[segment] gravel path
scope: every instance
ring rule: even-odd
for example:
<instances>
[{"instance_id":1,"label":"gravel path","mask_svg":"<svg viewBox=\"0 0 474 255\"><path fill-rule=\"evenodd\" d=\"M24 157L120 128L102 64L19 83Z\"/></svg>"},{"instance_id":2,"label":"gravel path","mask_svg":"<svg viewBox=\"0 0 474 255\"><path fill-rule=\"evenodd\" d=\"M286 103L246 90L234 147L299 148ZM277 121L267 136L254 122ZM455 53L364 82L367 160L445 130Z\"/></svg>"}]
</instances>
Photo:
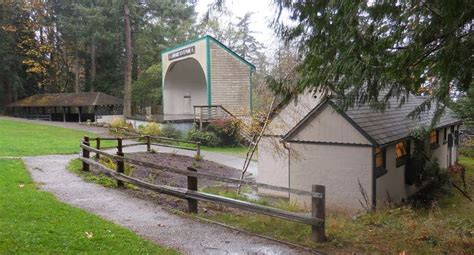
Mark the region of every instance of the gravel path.
<instances>
[{"instance_id":1,"label":"gravel path","mask_svg":"<svg viewBox=\"0 0 474 255\"><path fill-rule=\"evenodd\" d=\"M23 159L34 181L40 184L41 188L54 194L59 200L93 213L127 228L146 238L166 246L178 249L186 254L304 254L308 252L265 239L216 225L203 223L196 220L182 217L168 212L158 205L128 195L118 190L108 189L92 183L85 182L79 177L67 171L66 166L70 160L76 157L76 155L47 155L49 156L27 157Z\"/></svg>"}]
</instances>

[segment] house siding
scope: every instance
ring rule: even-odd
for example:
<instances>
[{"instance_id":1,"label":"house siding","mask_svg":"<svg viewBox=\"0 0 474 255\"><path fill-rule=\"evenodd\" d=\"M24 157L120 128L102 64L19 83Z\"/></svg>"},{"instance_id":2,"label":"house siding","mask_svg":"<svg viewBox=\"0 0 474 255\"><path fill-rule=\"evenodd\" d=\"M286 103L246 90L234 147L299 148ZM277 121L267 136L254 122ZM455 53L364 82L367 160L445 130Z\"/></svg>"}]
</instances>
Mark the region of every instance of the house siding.
<instances>
[{"instance_id":1,"label":"house siding","mask_svg":"<svg viewBox=\"0 0 474 255\"><path fill-rule=\"evenodd\" d=\"M447 141L448 140L444 141L444 128L440 128L442 129L439 129L439 142L440 146L436 149L433 152L433 156L437 157L438 158L438 162L442 168L447 168L450 166L449 163L449 153L450 151L448 147ZM453 146L451 150L451 165L452 165L457 161L458 157L458 147L454 145ZM447 135L452 134L454 139L454 132L451 132L451 127L453 126L447 126ZM459 126L458 125L454 127L454 130L458 130Z\"/></svg>"},{"instance_id":2,"label":"house siding","mask_svg":"<svg viewBox=\"0 0 474 255\"><path fill-rule=\"evenodd\" d=\"M372 162L371 158L372 152L372 147L365 147L333 145L303 144L291 144L291 149L300 153L300 155L295 153L291 158L290 175L290 183L291 187L310 191L313 184L324 185L326 188L326 207L333 210L340 210L354 212L364 210L360 202L364 203L364 199L360 189L359 183L366 193L370 204L372 195ZM306 196L292 195L290 199L307 208L311 207L311 198Z\"/></svg>"},{"instance_id":3,"label":"house siding","mask_svg":"<svg viewBox=\"0 0 474 255\"><path fill-rule=\"evenodd\" d=\"M290 140L299 141L313 141L320 142L341 143L358 144L371 145L370 141L365 137L350 123L329 105L325 105L319 114L305 123L301 128L301 130L294 135Z\"/></svg>"},{"instance_id":4,"label":"house siding","mask_svg":"<svg viewBox=\"0 0 474 255\"><path fill-rule=\"evenodd\" d=\"M250 91L251 87L250 80L250 76L251 68L246 64L242 62L222 48L214 42L210 40L210 48L211 84L211 104L224 106L228 110L235 115L240 116L250 114Z\"/></svg>"},{"instance_id":5,"label":"house siding","mask_svg":"<svg viewBox=\"0 0 474 255\"><path fill-rule=\"evenodd\" d=\"M381 177L377 178L376 191L377 205L379 206L384 205L387 201L398 202L407 197L412 191L414 185L410 186L405 184L405 165L400 166L396 168L396 162L395 145L390 145L385 147L386 163L386 167L387 173ZM410 145L413 146L413 143Z\"/></svg>"},{"instance_id":6,"label":"house siding","mask_svg":"<svg viewBox=\"0 0 474 255\"><path fill-rule=\"evenodd\" d=\"M257 182L288 188L289 187L288 156L288 152L280 141L281 138L277 137L262 137L258 146L258 167ZM264 189L259 189L259 193L275 196L281 196L288 197L288 193Z\"/></svg>"},{"instance_id":7,"label":"house siding","mask_svg":"<svg viewBox=\"0 0 474 255\"><path fill-rule=\"evenodd\" d=\"M300 129L296 130L294 136L286 144L290 149L290 157L287 151L279 141L281 137L263 137L259 144L258 176L256 181L264 183L286 187L301 189L310 191L313 184L326 185L326 205L330 208L353 212L363 209L359 201L363 201L362 193L360 192L359 181L368 196L370 202L372 195L372 148L370 142L353 126L328 104L313 118L308 120ZM310 205L311 197L291 195L289 200L296 201L300 206L308 208ZM259 192L274 195L278 193L259 189Z\"/></svg>"},{"instance_id":8,"label":"house siding","mask_svg":"<svg viewBox=\"0 0 474 255\"><path fill-rule=\"evenodd\" d=\"M322 96L318 94L315 97L312 92L307 92L300 95L294 99L281 109L278 113L272 120L269 124L264 134L271 135L278 135L282 136L289 132L295 125L299 122L315 107L321 102Z\"/></svg>"}]
</instances>

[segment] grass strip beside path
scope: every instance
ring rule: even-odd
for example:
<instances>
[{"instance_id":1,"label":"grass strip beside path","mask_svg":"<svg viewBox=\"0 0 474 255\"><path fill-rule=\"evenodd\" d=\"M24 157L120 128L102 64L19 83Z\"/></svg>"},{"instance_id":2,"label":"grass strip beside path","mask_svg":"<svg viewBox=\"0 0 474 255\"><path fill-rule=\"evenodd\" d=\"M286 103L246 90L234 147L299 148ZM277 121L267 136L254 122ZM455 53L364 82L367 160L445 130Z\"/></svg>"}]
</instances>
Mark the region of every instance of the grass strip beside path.
<instances>
[{"instance_id":1,"label":"grass strip beside path","mask_svg":"<svg viewBox=\"0 0 474 255\"><path fill-rule=\"evenodd\" d=\"M143 240L132 232L124 228L81 210L62 203L56 200L52 194L38 190L28 174L21 160L0 160L0 252L15 253L79 253L162 254L177 254L173 250L162 248L149 241Z\"/></svg>"},{"instance_id":2,"label":"grass strip beside path","mask_svg":"<svg viewBox=\"0 0 474 255\"><path fill-rule=\"evenodd\" d=\"M82 138L86 135L94 138L96 135L92 133L53 126L29 123L17 121L6 120L0 119L0 156L30 156L56 154L70 154L79 152L80 148L79 145ZM90 141L92 145L95 145L94 141ZM107 147L107 144L102 145Z\"/></svg>"}]
</instances>

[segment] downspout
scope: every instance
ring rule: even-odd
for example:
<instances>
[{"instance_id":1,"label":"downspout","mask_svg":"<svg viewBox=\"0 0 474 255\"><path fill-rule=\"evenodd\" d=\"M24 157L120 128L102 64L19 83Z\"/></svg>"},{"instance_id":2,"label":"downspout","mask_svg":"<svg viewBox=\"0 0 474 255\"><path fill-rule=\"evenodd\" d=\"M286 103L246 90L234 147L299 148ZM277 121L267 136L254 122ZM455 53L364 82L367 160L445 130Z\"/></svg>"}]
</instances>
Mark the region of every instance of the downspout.
<instances>
[{"instance_id":1,"label":"downspout","mask_svg":"<svg viewBox=\"0 0 474 255\"><path fill-rule=\"evenodd\" d=\"M288 152L288 183L288 189L290 189L291 171L290 172L291 167L290 169L291 163L291 158L290 149L287 145L287 144L284 140L280 141L282 142L283 146ZM288 199L290 199L290 195L291 195L290 191L288 191Z\"/></svg>"},{"instance_id":2,"label":"downspout","mask_svg":"<svg viewBox=\"0 0 474 255\"><path fill-rule=\"evenodd\" d=\"M374 145L372 145L372 211L375 211L376 209L376 164L375 160L376 150L376 146Z\"/></svg>"}]
</instances>

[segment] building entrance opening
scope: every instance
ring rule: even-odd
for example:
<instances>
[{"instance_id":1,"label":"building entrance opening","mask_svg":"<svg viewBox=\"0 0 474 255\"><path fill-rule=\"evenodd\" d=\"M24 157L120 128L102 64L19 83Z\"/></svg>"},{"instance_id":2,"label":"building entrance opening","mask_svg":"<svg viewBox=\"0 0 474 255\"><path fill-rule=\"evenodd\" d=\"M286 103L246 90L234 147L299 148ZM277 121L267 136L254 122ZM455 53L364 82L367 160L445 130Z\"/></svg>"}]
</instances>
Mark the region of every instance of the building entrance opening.
<instances>
[{"instance_id":1,"label":"building entrance opening","mask_svg":"<svg viewBox=\"0 0 474 255\"><path fill-rule=\"evenodd\" d=\"M169 66L164 78L163 96L163 100L165 119L171 120L186 119L191 119L193 116L193 106L198 105L208 105L207 96L206 78L203 70L199 62L192 58L188 58L173 63Z\"/></svg>"}]
</instances>

